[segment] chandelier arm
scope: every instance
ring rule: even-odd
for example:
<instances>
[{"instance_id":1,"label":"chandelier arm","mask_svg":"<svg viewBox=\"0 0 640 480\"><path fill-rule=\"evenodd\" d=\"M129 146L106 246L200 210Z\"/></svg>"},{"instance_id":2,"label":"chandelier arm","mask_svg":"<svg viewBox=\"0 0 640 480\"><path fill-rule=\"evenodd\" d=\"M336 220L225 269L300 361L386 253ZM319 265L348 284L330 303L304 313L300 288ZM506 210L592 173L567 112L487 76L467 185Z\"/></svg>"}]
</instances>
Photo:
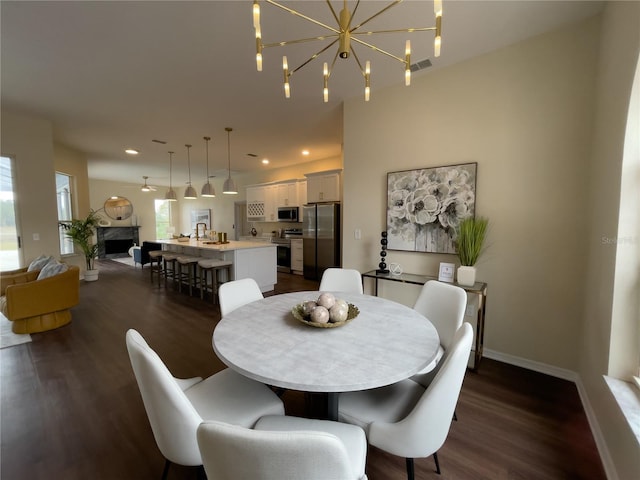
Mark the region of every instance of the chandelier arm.
<instances>
[{"instance_id":1,"label":"chandelier arm","mask_svg":"<svg viewBox=\"0 0 640 480\"><path fill-rule=\"evenodd\" d=\"M393 2L370 17L363 21L361 23L350 29L350 33L355 31L367 23L384 13L391 8L399 4L404 0L394 0Z\"/></svg>"},{"instance_id":2,"label":"chandelier arm","mask_svg":"<svg viewBox=\"0 0 640 480\"><path fill-rule=\"evenodd\" d=\"M282 9L292 14L301 18L324 28L338 34L340 33L340 31L319 21L305 15L295 10L285 6L273 0L264 0L268 3L272 5Z\"/></svg>"},{"instance_id":3,"label":"chandelier arm","mask_svg":"<svg viewBox=\"0 0 640 480\"><path fill-rule=\"evenodd\" d=\"M283 46L300 43L306 43L314 41L320 41L329 39L334 38L338 39L338 35L328 35L324 36L312 37L302 39L290 40L266 44L262 43L262 48Z\"/></svg>"},{"instance_id":4,"label":"chandelier arm","mask_svg":"<svg viewBox=\"0 0 640 480\"><path fill-rule=\"evenodd\" d=\"M352 38L352 40L377 52L388 56L402 63L406 63L404 58L401 58L384 50L383 50L376 46L363 41L357 38ZM353 48L352 51L353 53Z\"/></svg>"},{"instance_id":5,"label":"chandelier arm","mask_svg":"<svg viewBox=\"0 0 640 480\"><path fill-rule=\"evenodd\" d=\"M389 33L411 33L429 31L435 31L437 27L421 27L417 28L397 29L385 30L369 31L353 32L351 33L352 37L355 36L371 35Z\"/></svg>"},{"instance_id":6,"label":"chandelier arm","mask_svg":"<svg viewBox=\"0 0 640 480\"><path fill-rule=\"evenodd\" d=\"M365 71L354 49L352 47L351 52L353 55L363 76L364 77L366 77Z\"/></svg>"},{"instance_id":7,"label":"chandelier arm","mask_svg":"<svg viewBox=\"0 0 640 480\"><path fill-rule=\"evenodd\" d=\"M330 0L326 0L326 2L337 24L339 25L340 21L338 16L335 11Z\"/></svg>"},{"instance_id":8,"label":"chandelier arm","mask_svg":"<svg viewBox=\"0 0 640 480\"><path fill-rule=\"evenodd\" d=\"M337 50L332 61L331 66L328 70L327 78L329 78L330 77L338 57L339 52Z\"/></svg>"},{"instance_id":9,"label":"chandelier arm","mask_svg":"<svg viewBox=\"0 0 640 480\"><path fill-rule=\"evenodd\" d=\"M339 40L337 39L332 42L319 51L313 55L307 60L289 73L289 76L293 75L296 72L301 69L312 61L314 60L332 46ZM335 63L335 58L334 61Z\"/></svg>"}]
</instances>

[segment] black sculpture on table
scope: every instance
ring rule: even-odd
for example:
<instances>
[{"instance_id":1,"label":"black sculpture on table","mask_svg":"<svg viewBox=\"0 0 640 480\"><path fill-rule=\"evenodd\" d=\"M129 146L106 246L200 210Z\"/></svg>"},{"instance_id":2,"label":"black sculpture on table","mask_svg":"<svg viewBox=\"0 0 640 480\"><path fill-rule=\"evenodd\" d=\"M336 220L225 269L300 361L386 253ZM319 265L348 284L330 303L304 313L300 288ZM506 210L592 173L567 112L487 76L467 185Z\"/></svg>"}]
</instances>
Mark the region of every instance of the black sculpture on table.
<instances>
[{"instance_id":1,"label":"black sculpture on table","mask_svg":"<svg viewBox=\"0 0 640 480\"><path fill-rule=\"evenodd\" d=\"M387 248L387 231L382 231L381 234L381 239L380 241L381 245L380 258L381 256L380 262L378 266L379 267L376 271L376 273L389 273L386 262Z\"/></svg>"}]
</instances>

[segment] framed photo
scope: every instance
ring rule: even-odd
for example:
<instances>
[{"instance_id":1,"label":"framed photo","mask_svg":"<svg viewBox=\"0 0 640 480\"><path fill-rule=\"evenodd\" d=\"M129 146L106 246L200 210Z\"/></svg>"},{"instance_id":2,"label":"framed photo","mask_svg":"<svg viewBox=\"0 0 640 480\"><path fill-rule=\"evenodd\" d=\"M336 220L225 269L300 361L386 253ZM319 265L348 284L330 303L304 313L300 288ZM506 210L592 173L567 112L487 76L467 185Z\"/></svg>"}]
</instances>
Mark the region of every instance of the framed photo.
<instances>
[{"instance_id":1,"label":"framed photo","mask_svg":"<svg viewBox=\"0 0 640 480\"><path fill-rule=\"evenodd\" d=\"M191 229L195 230L197 223L206 223L207 230L211 229L211 209L192 209L191 212Z\"/></svg>"},{"instance_id":2,"label":"framed photo","mask_svg":"<svg viewBox=\"0 0 640 480\"><path fill-rule=\"evenodd\" d=\"M438 253L456 253L455 243L456 229L460 221L475 214L476 184L477 163L464 164L393 172L387 173L387 214L388 250L395 250Z\"/></svg>"},{"instance_id":3,"label":"framed photo","mask_svg":"<svg viewBox=\"0 0 640 480\"><path fill-rule=\"evenodd\" d=\"M444 282L453 283L454 279L455 265L454 263L440 263L438 280Z\"/></svg>"}]
</instances>

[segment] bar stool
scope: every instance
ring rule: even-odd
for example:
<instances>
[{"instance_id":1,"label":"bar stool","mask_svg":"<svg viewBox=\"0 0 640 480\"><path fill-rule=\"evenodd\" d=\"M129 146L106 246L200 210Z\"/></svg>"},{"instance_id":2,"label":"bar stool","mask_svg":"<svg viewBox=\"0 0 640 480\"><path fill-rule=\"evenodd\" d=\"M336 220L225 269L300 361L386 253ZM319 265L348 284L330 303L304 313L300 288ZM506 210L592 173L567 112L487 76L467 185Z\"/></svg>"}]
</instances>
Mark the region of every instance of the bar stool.
<instances>
[{"instance_id":1,"label":"bar stool","mask_svg":"<svg viewBox=\"0 0 640 480\"><path fill-rule=\"evenodd\" d=\"M177 271L179 292L182 292L182 285L183 281L189 285L189 295L193 296L193 288L198 286L199 280L196 274L197 265L201 257L198 256L182 255L177 258ZM184 267L186 267L186 272L184 271Z\"/></svg>"},{"instance_id":2,"label":"bar stool","mask_svg":"<svg viewBox=\"0 0 640 480\"><path fill-rule=\"evenodd\" d=\"M201 299L204 299L205 291L209 290L209 285L212 295L212 302L216 303L217 294L219 282L218 273L222 270L226 270L227 274L227 281L230 279L232 262L223 260L213 259L203 259L198 262L198 266L200 270L200 293ZM208 281L208 275L211 271L211 285Z\"/></svg>"},{"instance_id":3,"label":"bar stool","mask_svg":"<svg viewBox=\"0 0 640 480\"><path fill-rule=\"evenodd\" d=\"M163 262L163 254L162 250L155 250L149 252L150 266L150 279L152 284L153 282L154 271L158 277L158 283L159 287L162 278Z\"/></svg>"},{"instance_id":4,"label":"bar stool","mask_svg":"<svg viewBox=\"0 0 640 480\"><path fill-rule=\"evenodd\" d=\"M176 276L176 266L177 258L181 256L182 254L178 252L170 251L163 251L162 257L164 266L162 271L164 278L165 288L167 284L167 279L171 276L175 286Z\"/></svg>"}]
</instances>

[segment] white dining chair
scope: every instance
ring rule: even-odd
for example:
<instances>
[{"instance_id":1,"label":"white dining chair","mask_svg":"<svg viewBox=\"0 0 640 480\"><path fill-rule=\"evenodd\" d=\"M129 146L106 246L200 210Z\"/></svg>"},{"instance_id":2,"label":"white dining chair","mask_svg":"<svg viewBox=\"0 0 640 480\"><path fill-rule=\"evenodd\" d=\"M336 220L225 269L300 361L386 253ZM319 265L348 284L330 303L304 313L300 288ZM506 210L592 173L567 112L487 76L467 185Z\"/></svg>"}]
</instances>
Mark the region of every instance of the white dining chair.
<instances>
[{"instance_id":1,"label":"white dining chair","mask_svg":"<svg viewBox=\"0 0 640 480\"><path fill-rule=\"evenodd\" d=\"M339 400L339 420L360 426L365 430L369 444L394 455L406 457L407 479L414 480L414 458L425 458L433 454L438 474L440 469L437 453L447 438L456 404L458 400L465 374L473 337L473 329L469 323L465 322L456 333L452 345L446 353L440 369L427 389L409 378L393 385L370 390L341 393Z\"/></svg>"},{"instance_id":2,"label":"white dining chair","mask_svg":"<svg viewBox=\"0 0 640 480\"><path fill-rule=\"evenodd\" d=\"M424 316L436 327L440 340L440 346L436 356L432 362L411 378L422 384L425 388L429 386L437 370L437 366L452 342L456 332L463 323L467 302L467 296L465 290L454 285L434 280L430 280L424 284L413 308Z\"/></svg>"},{"instance_id":3,"label":"white dining chair","mask_svg":"<svg viewBox=\"0 0 640 480\"><path fill-rule=\"evenodd\" d=\"M367 480L365 472L367 444L365 433L360 427L337 422L286 416L268 416L260 419L253 430L218 422L204 422L198 427L197 437L208 480L248 479L257 480Z\"/></svg>"},{"instance_id":4,"label":"white dining chair","mask_svg":"<svg viewBox=\"0 0 640 480\"><path fill-rule=\"evenodd\" d=\"M324 271L321 280L319 290L323 292L334 292L363 293L363 287L361 275L359 271L354 269L332 268L329 268Z\"/></svg>"},{"instance_id":5,"label":"white dining chair","mask_svg":"<svg viewBox=\"0 0 640 480\"><path fill-rule=\"evenodd\" d=\"M284 415L284 407L282 401L266 386L241 375L228 368L205 379L198 377L186 379L178 379L173 376L159 357L136 330L131 329L126 332L126 344L132 366L157 446L166 460L162 478L166 478L170 464L174 463L187 466L201 466L202 462L196 436L197 427L204 420L216 420L251 428L264 415Z\"/></svg>"},{"instance_id":6,"label":"white dining chair","mask_svg":"<svg viewBox=\"0 0 640 480\"><path fill-rule=\"evenodd\" d=\"M235 280L224 283L218 288L219 303L221 315L223 317L239 307L257 300L264 298L262 293L256 281L250 277L245 279Z\"/></svg>"}]
</instances>

